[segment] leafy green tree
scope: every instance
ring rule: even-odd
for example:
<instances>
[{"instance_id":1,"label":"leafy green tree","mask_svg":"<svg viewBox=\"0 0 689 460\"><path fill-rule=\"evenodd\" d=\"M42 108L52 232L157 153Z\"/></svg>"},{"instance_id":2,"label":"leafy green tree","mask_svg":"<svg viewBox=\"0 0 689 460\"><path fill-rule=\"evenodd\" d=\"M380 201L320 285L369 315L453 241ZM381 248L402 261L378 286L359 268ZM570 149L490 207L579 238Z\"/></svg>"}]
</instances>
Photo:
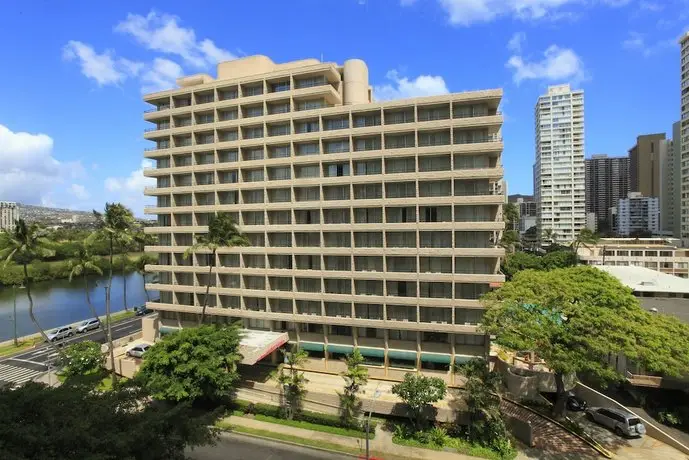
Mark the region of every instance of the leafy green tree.
<instances>
[{"instance_id":1,"label":"leafy green tree","mask_svg":"<svg viewBox=\"0 0 689 460\"><path fill-rule=\"evenodd\" d=\"M213 281L213 268L215 264L217 249L225 247L230 247L249 246L250 242L246 236L240 232L236 224L228 213L219 213L210 219L208 233L204 235L198 235L196 244L188 248L184 254L185 260L192 254L202 250L210 251L209 270L208 277L202 310L199 320L199 324L203 324L205 319L208 302L210 288Z\"/></svg>"},{"instance_id":2,"label":"leafy green tree","mask_svg":"<svg viewBox=\"0 0 689 460\"><path fill-rule=\"evenodd\" d=\"M29 304L29 315L31 320L45 341L50 343L59 354L60 350L57 345L49 342L45 331L41 327L34 313L34 304L31 291L31 278L29 277L28 266L33 260L49 257L54 255L54 250L50 248L50 243L45 237L46 231L35 224L27 225L23 219L16 219L14 228L10 231L3 231L0 237L0 259L5 259L5 266L12 262L23 267L24 280L23 280Z\"/></svg>"},{"instance_id":3,"label":"leafy green tree","mask_svg":"<svg viewBox=\"0 0 689 460\"><path fill-rule=\"evenodd\" d=\"M508 280L512 278L519 271L530 269L538 270L542 269L542 258L533 254L522 252L516 252L506 256L505 261L502 267L502 270Z\"/></svg>"},{"instance_id":4,"label":"leafy green tree","mask_svg":"<svg viewBox=\"0 0 689 460\"><path fill-rule=\"evenodd\" d=\"M240 380L236 365L243 359L239 353L240 333L238 326L234 325L221 327L214 325L204 325L196 328L185 328L175 333L164 336L162 340L153 345L147 352L141 368L136 377L155 399L171 401L186 401L203 400L213 402L229 397Z\"/></svg>"},{"instance_id":5,"label":"leafy green tree","mask_svg":"<svg viewBox=\"0 0 689 460\"><path fill-rule=\"evenodd\" d=\"M344 426L356 426L358 418L361 414L362 402L358 396L362 385L365 385L368 380L368 370L363 365L365 360L358 349L354 349L353 353L347 356L345 360L347 366L347 370L341 374L345 382L344 391L338 394L340 402L340 417Z\"/></svg>"},{"instance_id":6,"label":"leafy green tree","mask_svg":"<svg viewBox=\"0 0 689 460\"><path fill-rule=\"evenodd\" d=\"M566 409L565 377L583 373L604 383L618 380L622 378L609 363L609 357L622 354L649 370L672 376L682 375L689 370L689 326L670 316L652 314L642 309L630 290L609 274L592 267L577 266L543 272L528 270L520 272L500 288L485 295L482 300L487 309L483 319L483 331L495 336L498 344L512 350L537 352L554 374L557 390L557 400L553 413L558 417L564 416Z\"/></svg>"},{"instance_id":7,"label":"leafy green tree","mask_svg":"<svg viewBox=\"0 0 689 460\"><path fill-rule=\"evenodd\" d=\"M516 248L521 247L519 232L515 230L505 230L502 234L500 242L500 246L506 250L508 254L515 252Z\"/></svg>"},{"instance_id":8,"label":"leafy green tree","mask_svg":"<svg viewBox=\"0 0 689 460\"><path fill-rule=\"evenodd\" d=\"M305 374L298 369L304 365L308 357L308 353L300 348L295 344L290 351L283 351L285 364L281 365L275 376L281 388L281 404L283 416L290 420L301 413L303 405L303 400L306 394L306 384L308 381L304 375ZM287 372L284 367L288 367Z\"/></svg>"},{"instance_id":9,"label":"leafy green tree","mask_svg":"<svg viewBox=\"0 0 689 460\"><path fill-rule=\"evenodd\" d=\"M110 303L113 272L113 262L115 246L128 237L126 236L133 224L134 218L132 212L125 206L119 203L106 203L104 213L100 213L94 210L93 213L97 221L97 230L87 239L87 243L91 243L99 240L107 242L109 259L108 282L108 288L106 292L106 316L108 345L111 361L111 374L114 387L117 379L115 371L114 350L112 339L110 311Z\"/></svg>"},{"instance_id":10,"label":"leafy green tree","mask_svg":"<svg viewBox=\"0 0 689 460\"><path fill-rule=\"evenodd\" d=\"M551 270L559 268L565 268L575 266L578 264L578 258L577 254L570 250L556 250L548 253L542 256L541 260L542 270Z\"/></svg>"},{"instance_id":11,"label":"leafy green tree","mask_svg":"<svg viewBox=\"0 0 689 460\"><path fill-rule=\"evenodd\" d=\"M38 459L45 460L80 459L117 460L121 459L138 460L185 460L185 448L213 444L217 438L217 430L211 427L218 417L218 412L197 412L188 404L170 404L148 403L148 395L140 388L130 383L106 392L97 392L87 385L73 384L69 380L64 384L53 388L32 382L16 389L0 389L0 411L4 420L0 425L0 451L4 460Z\"/></svg>"},{"instance_id":12,"label":"leafy green tree","mask_svg":"<svg viewBox=\"0 0 689 460\"><path fill-rule=\"evenodd\" d=\"M506 230L513 230L518 227L519 219L519 209L515 203L507 203L503 205L503 219L506 225Z\"/></svg>"},{"instance_id":13,"label":"leafy green tree","mask_svg":"<svg viewBox=\"0 0 689 460\"><path fill-rule=\"evenodd\" d=\"M91 254L90 249L86 243L81 243L77 248L73 256L73 259L69 261L69 281L71 282L74 277L83 276L84 289L85 291L87 304L93 317L97 318L98 316L90 298L90 292L88 282L88 274L95 274L102 275L103 271L98 265L97 258ZM103 327L101 323L100 325L101 329Z\"/></svg>"},{"instance_id":14,"label":"leafy green tree","mask_svg":"<svg viewBox=\"0 0 689 460\"><path fill-rule=\"evenodd\" d=\"M544 228L541 235L542 240L544 243L548 243L548 245L550 245L554 244L557 238L557 234L556 233L553 229L549 228Z\"/></svg>"},{"instance_id":15,"label":"leafy green tree","mask_svg":"<svg viewBox=\"0 0 689 460\"><path fill-rule=\"evenodd\" d=\"M444 398L447 391L446 383L441 379L437 377L429 377L410 373L406 373L403 382L392 385L392 393L401 398L408 406L409 417L417 431L421 431L424 427L426 423L426 410L430 408L432 404Z\"/></svg>"},{"instance_id":16,"label":"leafy green tree","mask_svg":"<svg viewBox=\"0 0 689 460\"><path fill-rule=\"evenodd\" d=\"M68 377L81 376L89 374L97 373L103 369L104 359L100 344L92 341L77 342L65 347L64 354L58 362L62 369L62 374Z\"/></svg>"},{"instance_id":17,"label":"leafy green tree","mask_svg":"<svg viewBox=\"0 0 689 460\"><path fill-rule=\"evenodd\" d=\"M149 246L153 245L157 243L157 238L154 234L145 233L144 228L137 228L133 233L133 241L136 243L138 252L144 252L145 246Z\"/></svg>"},{"instance_id":18,"label":"leafy green tree","mask_svg":"<svg viewBox=\"0 0 689 460\"><path fill-rule=\"evenodd\" d=\"M588 228L583 228L580 232L570 246L574 254L578 254L578 249L582 246L588 248L593 245L597 244L600 240L600 238L595 232Z\"/></svg>"},{"instance_id":19,"label":"leafy green tree","mask_svg":"<svg viewBox=\"0 0 689 460\"><path fill-rule=\"evenodd\" d=\"M500 410L501 392L503 384L502 375L498 372L490 370L485 360L477 358L456 367L458 372L467 378L465 386L466 395L465 400L468 406L469 422L466 429L469 440L494 450L505 456L513 450L505 421Z\"/></svg>"}]
</instances>

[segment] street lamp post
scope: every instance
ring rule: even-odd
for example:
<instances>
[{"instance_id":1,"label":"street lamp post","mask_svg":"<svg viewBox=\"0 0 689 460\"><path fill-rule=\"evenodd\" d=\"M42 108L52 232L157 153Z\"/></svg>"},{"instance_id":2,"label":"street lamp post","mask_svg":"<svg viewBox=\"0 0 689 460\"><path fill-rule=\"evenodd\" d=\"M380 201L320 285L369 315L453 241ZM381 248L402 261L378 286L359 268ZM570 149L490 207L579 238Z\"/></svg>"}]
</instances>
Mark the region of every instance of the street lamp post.
<instances>
[{"instance_id":1,"label":"street lamp post","mask_svg":"<svg viewBox=\"0 0 689 460\"><path fill-rule=\"evenodd\" d=\"M380 396L381 392L379 389L380 381L376 387L373 396L370 409L369 410L369 414L366 420L366 460L369 460L370 457L369 452L369 440L370 422L372 414L376 399Z\"/></svg>"}]
</instances>

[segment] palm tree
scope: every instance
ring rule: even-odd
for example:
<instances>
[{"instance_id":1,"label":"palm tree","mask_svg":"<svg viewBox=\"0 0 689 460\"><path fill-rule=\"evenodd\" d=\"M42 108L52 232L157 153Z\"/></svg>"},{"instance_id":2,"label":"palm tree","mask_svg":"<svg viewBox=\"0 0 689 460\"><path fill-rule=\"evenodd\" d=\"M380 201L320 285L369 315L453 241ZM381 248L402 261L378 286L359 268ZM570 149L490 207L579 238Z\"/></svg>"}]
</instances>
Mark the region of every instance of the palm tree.
<instances>
[{"instance_id":1,"label":"palm tree","mask_svg":"<svg viewBox=\"0 0 689 460\"><path fill-rule=\"evenodd\" d=\"M542 239L549 242L549 245L552 245L557 237L557 236L553 229L549 228L545 228L542 232Z\"/></svg>"},{"instance_id":2,"label":"palm tree","mask_svg":"<svg viewBox=\"0 0 689 460\"><path fill-rule=\"evenodd\" d=\"M248 238L241 232L228 213L219 213L210 219L208 233L204 235L200 235L196 237L197 242L184 252L184 258L186 259L192 254L200 250L210 250L210 255L208 277L202 309L201 315L199 319L199 324L203 324L205 318L209 295L209 291L212 283L213 272L213 268L215 264L217 249L224 247L237 247L250 245Z\"/></svg>"},{"instance_id":3,"label":"palm tree","mask_svg":"<svg viewBox=\"0 0 689 460\"><path fill-rule=\"evenodd\" d=\"M150 302L150 296L146 288L146 281L145 277L146 273L145 269L146 265L151 264L157 261L149 254L143 254L135 260L136 271L142 276L143 280L143 286L147 301Z\"/></svg>"},{"instance_id":4,"label":"palm tree","mask_svg":"<svg viewBox=\"0 0 689 460\"><path fill-rule=\"evenodd\" d=\"M338 393L340 401L340 417L344 426L353 426L361 413L362 402L357 395L360 390L362 385L365 385L368 380L368 370L362 366L365 361L359 350L355 349L353 353L347 356L345 360L347 366L347 370L341 374L345 381L344 393Z\"/></svg>"},{"instance_id":5,"label":"palm tree","mask_svg":"<svg viewBox=\"0 0 689 460\"><path fill-rule=\"evenodd\" d=\"M97 231L93 234L93 238L98 238L108 242L109 252L109 263L108 288L106 291L106 316L108 343L110 352L111 366L111 374L114 385L117 379L115 371L114 350L112 340L112 336L110 316L110 304L113 270L113 259L115 244L124 240L134 222L134 218L131 210L119 203L106 203L104 213L100 213L94 210L93 213L97 221Z\"/></svg>"},{"instance_id":6,"label":"palm tree","mask_svg":"<svg viewBox=\"0 0 689 460\"><path fill-rule=\"evenodd\" d=\"M81 242L75 252L73 259L69 261L68 267L70 271L69 278L70 283L74 277L83 276L84 287L86 295L87 304L90 309L91 313L94 318L98 317L95 308L91 302L88 281L88 274L95 274L102 275L102 270L97 264L97 258L92 255L87 244ZM100 324L102 330L104 325Z\"/></svg>"},{"instance_id":7,"label":"palm tree","mask_svg":"<svg viewBox=\"0 0 689 460\"><path fill-rule=\"evenodd\" d=\"M289 372L285 372L285 365L281 366L276 378L281 387L282 403L282 410L284 411L286 418L291 419L301 411L303 399L306 393L305 385L309 382L305 377L303 372L299 372L298 368L303 366L306 362L308 355L306 351L299 348L298 345L294 345L290 351L283 351L285 363L289 368Z\"/></svg>"},{"instance_id":8,"label":"palm tree","mask_svg":"<svg viewBox=\"0 0 689 460\"><path fill-rule=\"evenodd\" d=\"M0 244L0 259L5 259L5 266L11 261L23 266L24 282L29 303L29 314L30 318L40 333L44 340L52 345L58 353L62 353L60 349L56 344L49 342L47 335L40 325L34 313L34 305L31 290L31 279L28 273L28 264L34 260L53 256L56 252L49 247L50 243L45 237L46 232L36 224L27 225L23 219L16 219L13 231L3 231L2 236L2 244Z\"/></svg>"},{"instance_id":9,"label":"palm tree","mask_svg":"<svg viewBox=\"0 0 689 460\"><path fill-rule=\"evenodd\" d=\"M156 236L152 234L148 234L143 231L143 229L139 228L133 234L133 239L139 246L139 252L144 252L145 246L148 246L156 244L157 240Z\"/></svg>"},{"instance_id":10,"label":"palm tree","mask_svg":"<svg viewBox=\"0 0 689 460\"><path fill-rule=\"evenodd\" d=\"M590 249L590 245L594 245L599 242L600 238L596 233L588 228L583 228L580 232L575 239L571 244L572 251L576 254L578 254L578 249L583 246Z\"/></svg>"}]
</instances>

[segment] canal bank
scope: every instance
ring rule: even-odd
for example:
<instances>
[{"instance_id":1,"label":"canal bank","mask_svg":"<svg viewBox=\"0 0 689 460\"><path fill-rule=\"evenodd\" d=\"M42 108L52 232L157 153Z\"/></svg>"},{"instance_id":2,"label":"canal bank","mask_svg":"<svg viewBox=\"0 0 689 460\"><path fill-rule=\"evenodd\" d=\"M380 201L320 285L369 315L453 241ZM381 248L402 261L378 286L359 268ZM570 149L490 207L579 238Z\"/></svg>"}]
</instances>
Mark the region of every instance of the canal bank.
<instances>
[{"instance_id":1,"label":"canal bank","mask_svg":"<svg viewBox=\"0 0 689 460\"><path fill-rule=\"evenodd\" d=\"M71 283L67 280L57 280L33 283L31 289L34 302L34 312L41 327L45 330L76 323L93 316L87 304L83 279L74 279ZM123 287L126 277L127 291L127 304L130 310L135 306L143 305L147 299L145 294L143 277L137 272L125 275L114 275L111 294L111 314L124 311L124 300ZM0 342L12 341L14 336L13 309L14 295L11 287L0 288ZM28 315L28 301L25 289L17 289L17 336L23 337L36 335L38 331ZM102 317L105 313L105 290L108 280L106 276L89 277L89 294L97 315ZM156 299L159 295L157 291L149 291L149 296Z\"/></svg>"}]
</instances>

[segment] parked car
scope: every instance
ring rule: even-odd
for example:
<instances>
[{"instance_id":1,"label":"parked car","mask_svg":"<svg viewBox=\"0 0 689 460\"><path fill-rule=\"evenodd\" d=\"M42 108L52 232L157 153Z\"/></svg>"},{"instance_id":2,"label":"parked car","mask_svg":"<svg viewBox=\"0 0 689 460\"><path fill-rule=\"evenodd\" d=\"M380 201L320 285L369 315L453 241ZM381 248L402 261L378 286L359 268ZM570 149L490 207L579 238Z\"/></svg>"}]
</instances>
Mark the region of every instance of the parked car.
<instances>
[{"instance_id":1,"label":"parked car","mask_svg":"<svg viewBox=\"0 0 689 460\"><path fill-rule=\"evenodd\" d=\"M127 356L139 358L142 358L144 354L147 350L151 348L151 345L147 344L141 344L143 345L138 345L133 347L126 352Z\"/></svg>"},{"instance_id":2,"label":"parked car","mask_svg":"<svg viewBox=\"0 0 689 460\"><path fill-rule=\"evenodd\" d=\"M567 397L567 409L574 412L581 411L585 411L587 408L587 402L583 399L577 396L572 392L568 392Z\"/></svg>"},{"instance_id":3,"label":"parked car","mask_svg":"<svg viewBox=\"0 0 689 460\"><path fill-rule=\"evenodd\" d=\"M611 429L620 436L626 436L630 437L635 436L640 437L644 435L647 430L639 418L635 415L629 412L615 408L605 408L591 407L586 412L587 416L590 420L607 427Z\"/></svg>"},{"instance_id":4,"label":"parked car","mask_svg":"<svg viewBox=\"0 0 689 460\"><path fill-rule=\"evenodd\" d=\"M75 334L74 329L70 326L63 326L52 331L47 334L48 341L53 342L66 338L71 337Z\"/></svg>"},{"instance_id":5,"label":"parked car","mask_svg":"<svg viewBox=\"0 0 689 460\"><path fill-rule=\"evenodd\" d=\"M143 316L153 312L149 309L144 306L139 307L135 308L135 315L138 316Z\"/></svg>"},{"instance_id":6,"label":"parked car","mask_svg":"<svg viewBox=\"0 0 689 460\"><path fill-rule=\"evenodd\" d=\"M98 329L100 325L100 320L97 318L93 318L84 321L77 326L76 331L78 333L83 333L87 332L91 330Z\"/></svg>"}]
</instances>

